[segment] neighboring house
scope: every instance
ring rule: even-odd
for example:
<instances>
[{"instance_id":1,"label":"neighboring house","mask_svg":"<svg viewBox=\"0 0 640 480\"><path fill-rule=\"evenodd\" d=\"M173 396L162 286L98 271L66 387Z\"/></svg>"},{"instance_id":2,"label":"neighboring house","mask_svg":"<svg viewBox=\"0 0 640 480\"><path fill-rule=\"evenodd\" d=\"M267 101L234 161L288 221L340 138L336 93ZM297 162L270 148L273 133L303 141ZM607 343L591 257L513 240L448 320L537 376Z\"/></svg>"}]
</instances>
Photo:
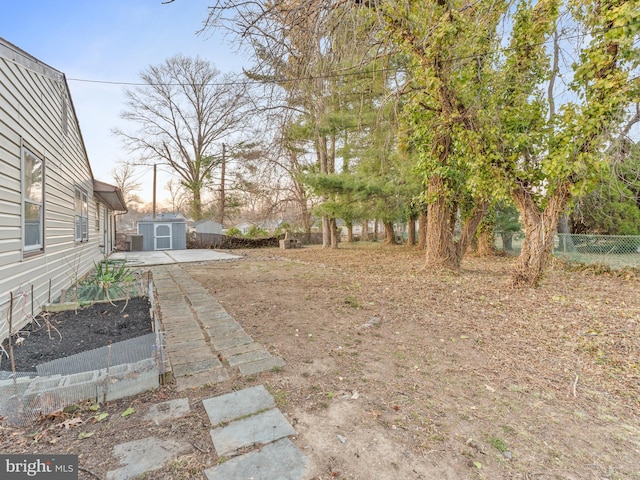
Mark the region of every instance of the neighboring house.
<instances>
[{"instance_id":1,"label":"neighboring house","mask_svg":"<svg viewBox=\"0 0 640 480\"><path fill-rule=\"evenodd\" d=\"M254 223L249 221L244 221L235 225L235 229L236 228L244 235L246 235L252 227L258 226Z\"/></svg>"},{"instance_id":2,"label":"neighboring house","mask_svg":"<svg viewBox=\"0 0 640 480\"><path fill-rule=\"evenodd\" d=\"M12 318L14 332L30 320L32 309L36 315L49 300L54 300L66 289L93 269L95 264L111 252L115 241L115 211L127 211L121 192L117 187L94 180L67 83L64 74L48 66L0 37L0 342L9 335L10 293L14 296Z\"/></svg>"},{"instance_id":3,"label":"neighboring house","mask_svg":"<svg viewBox=\"0 0 640 480\"><path fill-rule=\"evenodd\" d=\"M274 233L279 227L283 225L283 220L264 220L258 224L258 227L270 233Z\"/></svg>"},{"instance_id":4,"label":"neighboring house","mask_svg":"<svg viewBox=\"0 0 640 480\"><path fill-rule=\"evenodd\" d=\"M200 220L194 223L195 233L215 234L223 234L223 225L218 222L208 219L204 220Z\"/></svg>"},{"instance_id":5,"label":"neighboring house","mask_svg":"<svg viewBox=\"0 0 640 480\"><path fill-rule=\"evenodd\" d=\"M234 226L244 235L246 235L252 227L261 229L269 233L274 233L276 229L280 227L284 222L281 220L265 220L256 223L249 221L242 221Z\"/></svg>"}]
</instances>

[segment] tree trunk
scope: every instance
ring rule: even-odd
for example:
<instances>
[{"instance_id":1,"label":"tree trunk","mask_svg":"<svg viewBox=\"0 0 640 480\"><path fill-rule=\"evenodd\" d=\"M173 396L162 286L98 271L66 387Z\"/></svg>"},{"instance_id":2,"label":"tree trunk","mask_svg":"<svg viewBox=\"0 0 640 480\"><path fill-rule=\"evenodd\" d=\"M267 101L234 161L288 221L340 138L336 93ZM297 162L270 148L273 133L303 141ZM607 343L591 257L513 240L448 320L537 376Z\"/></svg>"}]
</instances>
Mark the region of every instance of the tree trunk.
<instances>
[{"instance_id":1,"label":"tree trunk","mask_svg":"<svg viewBox=\"0 0 640 480\"><path fill-rule=\"evenodd\" d=\"M470 218L462 225L462 231L460 239L456 242L456 252L458 260L458 266L459 266L473 238L475 238L477 230L482 221L486 215L490 203L486 201L476 201L472 210Z\"/></svg>"},{"instance_id":2,"label":"tree trunk","mask_svg":"<svg viewBox=\"0 0 640 480\"><path fill-rule=\"evenodd\" d=\"M452 216L451 209L446 199L447 189L444 180L438 176L433 176L430 180L428 186L428 197L436 200L428 205L427 212L426 257L426 266L430 269L445 269L456 270L459 266L454 239L454 227L451 223Z\"/></svg>"},{"instance_id":3,"label":"tree trunk","mask_svg":"<svg viewBox=\"0 0 640 480\"><path fill-rule=\"evenodd\" d=\"M421 250L426 248L427 220L427 216L426 212L421 212L418 219L418 246Z\"/></svg>"},{"instance_id":4,"label":"tree trunk","mask_svg":"<svg viewBox=\"0 0 640 480\"><path fill-rule=\"evenodd\" d=\"M511 232L501 232L502 242L504 252L505 251L513 251L512 241L513 237L513 233Z\"/></svg>"},{"instance_id":5,"label":"tree trunk","mask_svg":"<svg viewBox=\"0 0 640 480\"><path fill-rule=\"evenodd\" d=\"M438 176L433 176L429 182L428 191L429 197L436 200L428 205L427 218L426 253L426 266L430 269L440 269L457 270L463 257L488 209L489 203L485 201L478 201L474 206L470 217L462 226L461 236L458 241L454 241L454 233L456 214L453 207L445 200L446 188L444 180Z\"/></svg>"},{"instance_id":6,"label":"tree trunk","mask_svg":"<svg viewBox=\"0 0 640 480\"><path fill-rule=\"evenodd\" d=\"M347 226L347 242L349 243L353 243L353 224L351 223L347 223L346 228Z\"/></svg>"},{"instance_id":7,"label":"tree trunk","mask_svg":"<svg viewBox=\"0 0 640 480\"><path fill-rule=\"evenodd\" d=\"M330 237L331 241L330 246L331 248L336 249L338 248L338 234L337 223L335 218L330 218L329 220L330 232Z\"/></svg>"},{"instance_id":8,"label":"tree trunk","mask_svg":"<svg viewBox=\"0 0 640 480\"><path fill-rule=\"evenodd\" d=\"M531 193L523 187L517 187L513 193L513 199L520 212L524 226L525 237L520 255L511 275L511 284L518 287L523 286L534 287L539 285L545 270L551 259L554 245L554 238L557 228L559 217L563 213L569 197L568 186L563 184L549 199L545 209L541 210L535 202Z\"/></svg>"},{"instance_id":9,"label":"tree trunk","mask_svg":"<svg viewBox=\"0 0 640 480\"><path fill-rule=\"evenodd\" d=\"M324 213L322 215L322 222L323 244L323 248L329 248L331 245L331 235L330 220L328 214Z\"/></svg>"},{"instance_id":10,"label":"tree trunk","mask_svg":"<svg viewBox=\"0 0 640 480\"><path fill-rule=\"evenodd\" d=\"M225 187L226 165L226 146L223 142L222 147L221 175L220 192L219 205L218 220L221 225L225 224L224 223L225 213Z\"/></svg>"},{"instance_id":11,"label":"tree trunk","mask_svg":"<svg viewBox=\"0 0 640 480\"><path fill-rule=\"evenodd\" d=\"M560 239L560 248L563 253L575 251L575 246L573 242L573 238L571 236L571 229L569 223L569 218L567 213L564 213L560 218L558 225L558 231Z\"/></svg>"},{"instance_id":12,"label":"tree trunk","mask_svg":"<svg viewBox=\"0 0 640 480\"><path fill-rule=\"evenodd\" d=\"M364 241L368 241L369 239L368 219L363 219L362 221L361 236L361 240Z\"/></svg>"},{"instance_id":13,"label":"tree trunk","mask_svg":"<svg viewBox=\"0 0 640 480\"><path fill-rule=\"evenodd\" d=\"M415 220L417 220L413 217L411 215L408 219L407 245L410 246L414 246L415 244L415 233L416 235Z\"/></svg>"},{"instance_id":14,"label":"tree trunk","mask_svg":"<svg viewBox=\"0 0 640 480\"><path fill-rule=\"evenodd\" d=\"M389 245L396 244L394 227L392 222L382 222L384 223L385 233L385 244Z\"/></svg>"},{"instance_id":15,"label":"tree trunk","mask_svg":"<svg viewBox=\"0 0 640 480\"><path fill-rule=\"evenodd\" d=\"M328 137L318 134L315 141L318 161L320 168L320 172L324 174L331 173L328 169L327 139ZM322 215L323 248L328 248L332 245L330 219L326 213ZM322 202L326 201L327 197L323 197Z\"/></svg>"},{"instance_id":16,"label":"tree trunk","mask_svg":"<svg viewBox=\"0 0 640 480\"><path fill-rule=\"evenodd\" d=\"M303 231L306 233L311 233L312 224L311 219L311 212L308 207L306 200L307 199L303 199L305 200L300 202L301 220Z\"/></svg>"},{"instance_id":17,"label":"tree trunk","mask_svg":"<svg viewBox=\"0 0 640 480\"><path fill-rule=\"evenodd\" d=\"M378 237L379 223L378 219L375 219L374 221L374 225L373 240L377 242L378 241Z\"/></svg>"},{"instance_id":18,"label":"tree trunk","mask_svg":"<svg viewBox=\"0 0 640 480\"><path fill-rule=\"evenodd\" d=\"M495 241L495 233L493 225L487 225L487 223L484 223L478 232L477 239L477 254L480 256L492 256L496 254Z\"/></svg>"},{"instance_id":19,"label":"tree trunk","mask_svg":"<svg viewBox=\"0 0 640 480\"><path fill-rule=\"evenodd\" d=\"M202 210L201 191L199 186L194 185L192 189L193 200L191 206L191 213L192 217L195 221L203 219Z\"/></svg>"}]
</instances>

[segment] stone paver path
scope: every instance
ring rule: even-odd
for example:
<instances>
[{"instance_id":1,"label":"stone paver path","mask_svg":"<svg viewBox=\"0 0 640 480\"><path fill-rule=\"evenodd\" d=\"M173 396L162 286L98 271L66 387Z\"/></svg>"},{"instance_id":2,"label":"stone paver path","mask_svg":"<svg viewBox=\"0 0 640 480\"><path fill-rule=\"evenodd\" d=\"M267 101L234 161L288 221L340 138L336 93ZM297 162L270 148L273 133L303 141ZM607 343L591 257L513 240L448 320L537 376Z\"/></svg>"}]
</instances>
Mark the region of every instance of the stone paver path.
<instances>
[{"instance_id":1,"label":"stone paver path","mask_svg":"<svg viewBox=\"0 0 640 480\"><path fill-rule=\"evenodd\" d=\"M263 385L253 387L204 400L203 405L213 428L210 433L219 460L226 460L205 470L204 474L208 480L302 480L306 472L308 458L287 438L297 433L275 405L275 400ZM161 468L169 462L190 451L192 447L189 443L168 438L162 439L153 436L116 445L113 450L113 456L118 459L119 466L107 473L106 480L130 480L136 478L154 478L152 472ZM151 407L144 418L158 422L169 422L189 413L190 409L187 397L157 404ZM241 448L245 453L237 455Z\"/></svg>"},{"instance_id":2,"label":"stone paver path","mask_svg":"<svg viewBox=\"0 0 640 480\"><path fill-rule=\"evenodd\" d=\"M214 447L219 457L226 456L234 457L216 466L208 469L204 472L208 480L234 480L238 479L269 480L277 479L286 480L301 480L306 470L307 458L287 437L297 434L283 414L276 408L274 399L263 386L254 387L204 400L203 405L214 428L210 432ZM239 449L250 449L250 451L238 456L233 456Z\"/></svg>"},{"instance_id":3,"label":"stone paver path","mask_svg":"<svg viewBox=\"0 0 640 480\"><path fill-rule=\"evenodd\" d=\"M241 375L246 376L284 366L285 362L281 358L272 356L262 345L254 341L209 293L177 264L156 266L152 268L153 282L158 301L168 364L176 380L178 391L228 379L230 370L237 368ZM306 470L307 458L288 438L296 433L286 418L276 406L274 398L263 386L258 386L204 400L203 404L213 428L210 433L218 458L230 458L204 472L208 480L238 480L242 479L265 480L301 480ZM107 473L107 480L129 480L157 469L191 449L190 444L175 440L148 437L114 446L113 455L121 465ZM160 403L150 408L144 418L157 423L171 421L190 412L187 398Z\"/></svg>"},{"instance_id":4,"label":"stone paver path","mask_svg":"<svg viewBox=\"0 0 640 480\"><path fill-rule=\"evenodd\" d=\"M229 369L236 367L243 376L247 376L278 367L282 367L285 363L281 358L272 356L262 345L256 342L244 330L207 291L176 263L172 265L153 267L152 271L155 289L159 302L161 321L165 339L165 348L178 390L196 387L206 383L215 383L229 379Z\"/></svg>"},{"instance_id":5,"label":"stone paver path","mask_svg":"<svg viewBox=\"0 0 640 480\"><path fill-rule=\"evenodd\" d=\"M147 437L145 438L116 445L113 450L113 456L118 458L119 467L107 472L106 480L128 480L136 478L146 473L162 468L166 463L191 450L192 446L187 442L170 439L162 439L155 437ZM151 420L157 423L174 420L189 413L190 409L188 398L182 398L153 405L144 417L145 420Z\"/></svg>"}]
</instances>

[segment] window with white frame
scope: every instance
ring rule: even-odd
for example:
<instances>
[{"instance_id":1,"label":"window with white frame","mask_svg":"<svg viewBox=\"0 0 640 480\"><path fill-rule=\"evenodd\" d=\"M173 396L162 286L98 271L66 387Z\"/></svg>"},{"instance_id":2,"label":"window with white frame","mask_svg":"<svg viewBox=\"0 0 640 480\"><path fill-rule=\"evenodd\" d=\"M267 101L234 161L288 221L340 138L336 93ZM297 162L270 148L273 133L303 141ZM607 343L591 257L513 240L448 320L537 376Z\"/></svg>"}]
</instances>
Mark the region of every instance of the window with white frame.
<instances>
[{"instance_id":1,"label":"window with white frame","mask_svg":"<svg viewBox=\"0 0 640 480\"><path fill-rule=\"evenodd\" d=\"M22 181L23 203L22 209L23 219L23 247L25 252L33 252L43 250L44 244L43 238L44 226L43 203L44 197L44 163L42 159L31 150L25 147L22 150Z\"/></svg>"},{"instance_id":2,"label":"window with white frame","mask_svg":"<svg viewBox=\"0 0 640 480\"><path fill-rule=\"evenodd\" d=\"M88 242L88 196L86 191L76 186L75 191L75 242Z\"/></svg>"}]
</instances>

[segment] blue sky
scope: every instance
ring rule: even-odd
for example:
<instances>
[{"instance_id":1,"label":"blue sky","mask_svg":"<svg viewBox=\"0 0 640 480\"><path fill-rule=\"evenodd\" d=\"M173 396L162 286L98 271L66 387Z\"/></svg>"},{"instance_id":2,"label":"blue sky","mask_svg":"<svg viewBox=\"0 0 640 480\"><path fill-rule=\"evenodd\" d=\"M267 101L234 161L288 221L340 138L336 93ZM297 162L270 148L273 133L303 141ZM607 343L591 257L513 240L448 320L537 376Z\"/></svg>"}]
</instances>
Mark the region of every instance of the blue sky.
<instances>
[{"instance_id":1,"label":"blue sky","mask_svg":"<svg viewBox=\"0 0 640 480\"><path fill-rule=\"evenodd\" d=\"M205 58L223 73L240 71L243 60L221 35L196 35L206 17L208 0L177 0L164 6L160 0L0 0L0 36L66 75L94 175L98 179L113 183L111 172L117 160L126 160L128 156L119 139L110 132L115 127L126 128L119 116L124 106L123 85L77 81L73 79L113 82L137 82L141 71L151 65L157 65L177 53ZM148 186L141 193L147 200L152 197ZM151 178L141 171L142 179ZM158 191L158 199L164 196ZM164 184L159 180L159 187Z\"/></svg>"}]
</instances>

